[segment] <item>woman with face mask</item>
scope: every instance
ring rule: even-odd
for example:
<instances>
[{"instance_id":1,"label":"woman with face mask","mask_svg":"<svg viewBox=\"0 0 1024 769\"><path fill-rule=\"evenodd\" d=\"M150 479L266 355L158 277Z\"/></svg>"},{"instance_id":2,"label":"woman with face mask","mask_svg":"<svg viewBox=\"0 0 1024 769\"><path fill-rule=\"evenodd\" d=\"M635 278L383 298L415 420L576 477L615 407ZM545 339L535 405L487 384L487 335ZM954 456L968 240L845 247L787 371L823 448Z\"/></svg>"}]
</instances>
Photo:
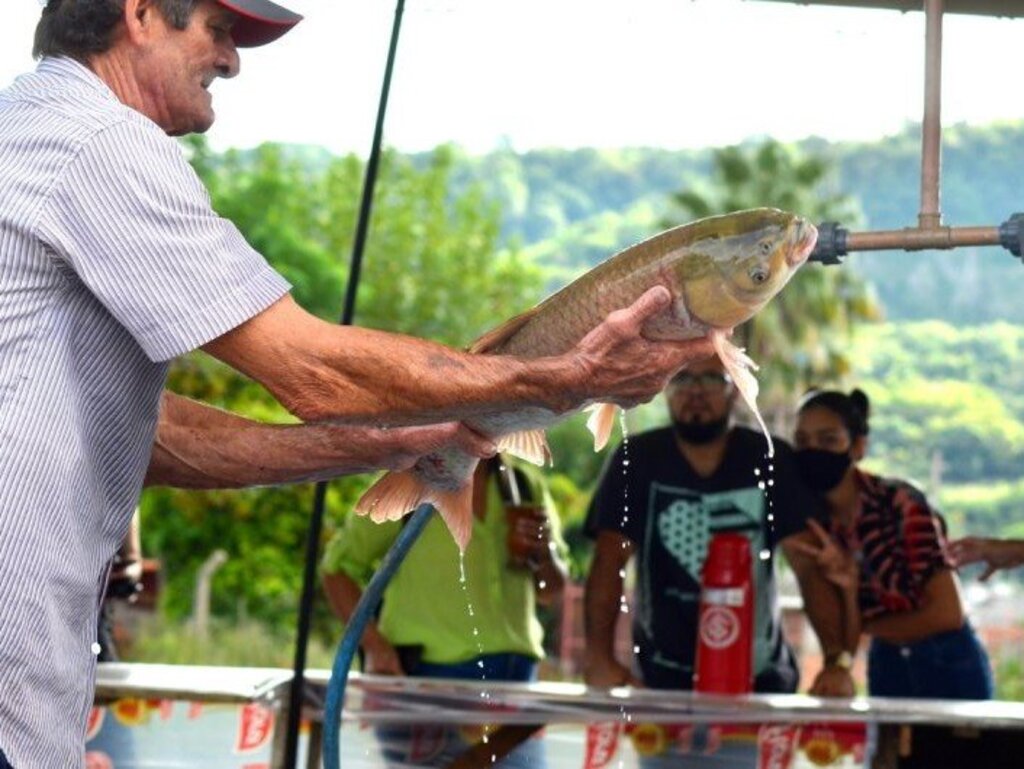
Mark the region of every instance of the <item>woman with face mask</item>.
<instances>
[{"instance_id":1,"label":"woman with face mask","mask_svg":"<svg viewBox=\"0 0 1024 769\"><path fill-rule=\"evenodd\" d=\"M847 653L855 654L861 632L871 637L868 664L868 689L871 696L966 699L986 699L992 697L992 677L988 659L966 617L956 575L948 558L941 519L921 492L905 481L873 475L857 467L867 450L869 403L865 393L855 388L850 394L837 391L812 391L800 402L794 443L796 466L807 486L822 496L829 515L825 526L810 522L820 546L801 544L800 549L814 557L823 574L840 592Z\"/></svg>"}]
</instances>

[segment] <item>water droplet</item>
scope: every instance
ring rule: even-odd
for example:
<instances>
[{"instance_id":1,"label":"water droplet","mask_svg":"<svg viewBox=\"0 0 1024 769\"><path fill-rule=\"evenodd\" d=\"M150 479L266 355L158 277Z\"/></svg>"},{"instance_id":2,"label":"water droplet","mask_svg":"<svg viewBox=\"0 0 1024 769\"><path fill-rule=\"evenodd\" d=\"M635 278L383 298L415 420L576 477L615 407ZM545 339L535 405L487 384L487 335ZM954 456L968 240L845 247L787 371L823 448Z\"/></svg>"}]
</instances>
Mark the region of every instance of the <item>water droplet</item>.
<instances>
[{"instance_id":1,"label":"water droplet","mask_svg":"<svg viewBox=\"0 0 1024 769\"><path fill-rule=\"evenodd\" d=\"M477 666L482 669L484 668L484 663L481 659L477 662Z\"/></svg>"},{"instance_id":2,"label":"water droplet","mask_svg":"<svg viewBox=\"0 0 1024 769\"><path fill-rule=\"evenodd\" d=\"M620 569L619 574L620 578L624 578L626 577L626 573L625 569Z\"/></svg>"},{"instance_id":3,"label":"water droplet","mask_svg":"<svg viewBox=\"0 0 1024 769\"><path fill-rule=\"evenodd\" d=\"M623 459L622 462L622 464L624 467L629 466L630 462L631 461L627 459Z\"/></svg>"},{"instance_id":4,"label":"water droplet","mask_svg":"<svg viewBox=\"0 0 1024 769\"><path fill-rule=\"evenodd\" d=\"M482 737L482 741L485 745L489 743L489 737L485 732Z\"/></svg>"},{"instance_id":5,"label":"water droplet","mask_svg":"<svg viewBox=\"0 0 1024 769\"><path fill-rule=\"evenodd\" d=\"M760 468L755 468L754 471L755 476L759 476L761 475L761 471Z\"/></svg>"},{"instance_id":6,"label":"water droplet","mask_svg":"<svg viewBox=\"0 0 1024 769\"><path fill-rule=\"evenodd\" d=\"M546 587L546 581L542 580L540 580L538 584L538 588L543 591Z\"/></svg>"},{"instance_id":7,"label":"water droplet","mask_svg":"<svg viewBox=\"0 0 1024 769\"><path fill-rule=\"evenodd\" d=\"M626 604L622 604L620 608L621 612L621 613L626 614L629 612L628 607Z\"/></svg>"},{"instance_id":8,"label":"water droplet","mask_svg":"<svg viewBox=\"0 0 1024 769\"><path fill-rule=\"evenodd\" d=\"M774 521L775 518L773 514L769 513L767 517L769 522L774 522Z\"/></svg>"},{"instance_id":9,"label":"water droplet","mask_svg":"<svg viewBox=\"0 0 1024 769\"><path fill-rule=\"evenodd\" d=\"M771 555L770 550L766 549L762 549L759 554L759 556L762 561L766 561L770 559Z\"/></svg>"},{"instance_id":10,"label":"water droplet","mask_svg":"<svg viewBox=\"0 0 1024 769\"><path fill-rule=\"evenodd\" d=\"M774 486L774 479L770 479L767 481L767 485L770 487Z\"/></svg>"},{"instance_id":11,"label":"water droplet","mask_svg":"<svg viewBox=\"0 0 1024 769\"><path fill-rule=\"evenodd\" d=\"M764 481L761 481L757 484L759 489L763 491L764 490L766 489L766 485Z\"/></svg>"},{"instance_id":12,"label":"water droplet","mask_svg":"<svg viewBox=\"0 0 1024 769\"><path fill-rule=\"evenodd\" d=\"M774 470L774 465L770 464L769 463L768 468L769 472L773 472Z\"/></svg>"},{"instance_id":13,"label":"water droplet","mask_svg":"<svg viewBox=\"0 0 1024 769\"><path fill-rule=\"evenodd\" d=\"M638 654L640 653L640 649L639 645L634 645L633 648L633 652L634 654Z\"/></svg>"}]
</instances>

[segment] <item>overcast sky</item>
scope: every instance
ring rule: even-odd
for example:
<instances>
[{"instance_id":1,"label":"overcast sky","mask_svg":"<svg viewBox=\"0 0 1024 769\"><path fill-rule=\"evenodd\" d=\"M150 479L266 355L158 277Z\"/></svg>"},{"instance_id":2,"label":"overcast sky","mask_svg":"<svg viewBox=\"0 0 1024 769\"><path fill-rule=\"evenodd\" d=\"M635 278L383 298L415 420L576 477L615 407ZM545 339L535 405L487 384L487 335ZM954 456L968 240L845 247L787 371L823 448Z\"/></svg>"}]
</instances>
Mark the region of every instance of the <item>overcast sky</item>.
<instances>
[{"instance_id":1,"label":"overcast sky","mask_svg":"<svg viewBox=\"0 0 1024 769\"><path fill-rule=\"evenodd\" d=\"M520 150L541 146L654 146L674 148L720 145L763 134L791 140L816 135L832 139L873 139L898 130L907 122L921 119L924 15L917 13L801 6L754 0L407 0L385 141L403 150L422 150L450 140L481 153L505 142ZM216 147L248 147L268 140L314 144L365 155L369 145L394 7L394 0L292 0L288 5L308 18L278 43L242 54L242 76L213 86L218 119L209 136ZM945 25L944 121L978 124L1024 118L1024 104L1013 85L1020 80L1024 22L949 15ZM6 14L0 29L0 87L31 66L31 37L41 4L38 0L4 0Z\"/></svg>"}]
</instances>

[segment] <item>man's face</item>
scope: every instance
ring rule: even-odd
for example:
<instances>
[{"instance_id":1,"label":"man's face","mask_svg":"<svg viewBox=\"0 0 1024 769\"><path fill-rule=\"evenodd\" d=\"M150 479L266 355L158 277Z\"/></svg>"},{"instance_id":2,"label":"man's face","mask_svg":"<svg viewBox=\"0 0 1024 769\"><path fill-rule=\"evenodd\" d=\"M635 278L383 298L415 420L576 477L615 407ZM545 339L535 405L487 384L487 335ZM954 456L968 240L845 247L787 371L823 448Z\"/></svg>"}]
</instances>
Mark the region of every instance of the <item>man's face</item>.
<instances>
[{"instance_id":1,"label":"man's face","mask_svg":"<svg viewBox=\"0 0 1024 769\"><path fill-rule=\"evenodd\" d=\"M235 14L211 0L199 0L186 28L180 31L165 20L155 6L149 6L151 27L136 62L136 78L144 100L146 114L172 136L205 132L212 124L215 118L209 87L217 77L233 77L239 72L239 58L231 34Z\"/></svg>"},{"instance_id":2,"label":"man's face","mask_svg":"<svg viewBox=\"0 0 1024 769\"><path fill-rule=\"evenodd\" d=\"M666 397L670 411L675 421L687 424L704 424L719 421L726 417L730 412L736 396L736 390L730 379L726 374L720 360L716 358L710 358L689 364L686 369L672 379L666 389Z\"/></svg>"}]
</instances>

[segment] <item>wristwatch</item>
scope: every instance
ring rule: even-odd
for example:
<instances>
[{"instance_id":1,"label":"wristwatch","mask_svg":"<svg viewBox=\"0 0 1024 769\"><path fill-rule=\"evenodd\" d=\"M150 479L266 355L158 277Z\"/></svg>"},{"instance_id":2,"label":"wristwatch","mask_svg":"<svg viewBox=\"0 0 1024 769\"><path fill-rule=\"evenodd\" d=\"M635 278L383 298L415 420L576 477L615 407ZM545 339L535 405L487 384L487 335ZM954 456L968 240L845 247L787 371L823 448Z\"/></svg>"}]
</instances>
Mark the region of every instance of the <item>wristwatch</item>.
<instances>
[{"instance_id":1,"label":"wristwatch","mask_svg":"<svg viewBox=\"0 0 1024 769\"><path fill-rule=\"evenodd\" d=\"M825 667L840 668L847 671L851 670L853 665L854 659L850 652L844 650L838 653L832 653L825 656Z\"/></svg>"}]
</instances>

